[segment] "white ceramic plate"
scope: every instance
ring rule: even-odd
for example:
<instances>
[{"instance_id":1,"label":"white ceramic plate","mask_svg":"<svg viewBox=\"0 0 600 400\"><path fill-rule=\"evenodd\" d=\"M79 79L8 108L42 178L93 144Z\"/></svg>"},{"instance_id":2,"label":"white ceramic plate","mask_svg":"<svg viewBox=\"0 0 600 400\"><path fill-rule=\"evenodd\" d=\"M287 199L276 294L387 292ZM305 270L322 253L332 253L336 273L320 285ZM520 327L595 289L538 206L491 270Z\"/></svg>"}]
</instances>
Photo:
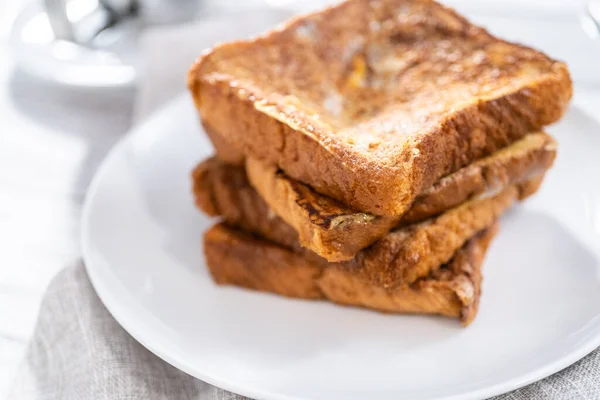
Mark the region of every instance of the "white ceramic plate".
<instances>
[{"instance_id":1,"label":"white ceramic plate","mask_svg":"<svg viewBox=\"0 0 600 400\"><path fill-rule=\"evenodd\" d=\"M438 317L386 315L319 302L295 300L235 288L214 286L206 270L201 249L201 235L213 222L194 209L190 188L190 170L213 151L200 130L191 102L185 97L175 102L127 136L108 156L90 187L83 215L83 252L89 275L102 301L123 327L146 347L171 364L202 380L250 397L273 399L339 399L372 398L385 399L482 398L505 392L545 377L571 364L600 345L600 189L599 124L574 105L563 122L549 129L560 142L559 157L540 194L511 212L503 220L501 232L490 249L484 268L485 279L479 317L465 330L454 320Z\"/></svg>"}]
</instances>

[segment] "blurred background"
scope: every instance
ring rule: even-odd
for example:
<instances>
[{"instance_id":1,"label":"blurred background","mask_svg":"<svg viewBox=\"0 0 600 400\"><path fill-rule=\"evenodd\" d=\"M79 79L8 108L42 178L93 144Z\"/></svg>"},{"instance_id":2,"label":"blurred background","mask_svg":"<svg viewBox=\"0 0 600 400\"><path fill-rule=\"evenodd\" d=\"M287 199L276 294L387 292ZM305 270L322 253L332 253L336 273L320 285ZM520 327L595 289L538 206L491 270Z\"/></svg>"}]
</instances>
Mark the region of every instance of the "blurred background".
<instances>
[{"instance_id":1,"label":"blurred background","mask_svg":"<svg viewBox=\"0 0 600 400\"><path fill-rule=\"evenodd\" d=\"M116 141L128 131L133 123L185 91L185 74L192 61L207 47L216 42L257 33L294 14L323 6L333 1L285 0L211 0L0 0L0 399L6 391L33 329L40 301L45 288L57 271L79 260L79 215L87 187L99 163ZM448 0L441 2L454 7L494 33L512 41L527 43L567 62L575 80L576 103L593 115L599 114L600 72L600 1L560 0Z\"/></svg>"}]
</instances>

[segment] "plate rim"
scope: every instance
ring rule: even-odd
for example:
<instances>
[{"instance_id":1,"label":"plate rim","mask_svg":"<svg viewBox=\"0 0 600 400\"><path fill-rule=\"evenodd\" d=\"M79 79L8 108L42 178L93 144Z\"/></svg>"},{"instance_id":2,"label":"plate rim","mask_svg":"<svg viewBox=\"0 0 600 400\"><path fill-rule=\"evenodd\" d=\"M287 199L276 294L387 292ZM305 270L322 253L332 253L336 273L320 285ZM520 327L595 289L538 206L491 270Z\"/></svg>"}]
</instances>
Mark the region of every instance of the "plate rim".
<instances>
[{"instance_id":1,"label":"plate rim","mask_svg":"<svg viewBox=\"0 0 600 400\"><path fill-rule=\"evenodd\" d=\"M82 256L89 279L96 293L105 307L122 328L133 338L148 350L165 362L195 378L222 389L253 398L280 400L305 400L305 398L256 389L249 385L240 385L212 375L208 371L196 368L184 360L177 357L171 357L168 350L152 344L147 341L142 329L128 319L124 310L112 296L109 288L103 282L98 271L102 263L95 262L90 250L92 241L90 230L90 217L94 204L94 200L113 161L122 155L129 145L139 136L144 136L154 121L168 114L170 110L180 107L191 101L185 94L181 94L161 107L140 123L134 126L112 146L97 169L86 192L80 219L80 236ZM454 395L437 397L440 400L471 399L486 398L504 394L541 380L572 365L600 347L600 315L595 317L583 326L597 325L598 332L582 342L577 349L549 363L520 376L477 389Z\"/></svg>"}]
</instances>

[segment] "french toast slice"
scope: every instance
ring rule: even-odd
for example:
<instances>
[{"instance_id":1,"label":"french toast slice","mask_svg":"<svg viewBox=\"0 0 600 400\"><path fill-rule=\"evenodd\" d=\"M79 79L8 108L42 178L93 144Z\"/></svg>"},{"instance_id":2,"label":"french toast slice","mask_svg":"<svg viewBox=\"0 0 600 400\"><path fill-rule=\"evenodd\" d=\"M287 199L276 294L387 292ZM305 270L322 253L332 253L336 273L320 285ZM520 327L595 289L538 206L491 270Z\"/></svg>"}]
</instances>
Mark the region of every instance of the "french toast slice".
<instances>
[{"instance_id":1,"label":"french toast slice","mask_svg":"<svg viewBox=\"0 0 600 400\"><path fill-rule=\"evenodd\" d=\"M561 118L572 95L572 83L566 66L535 50L495 38L482 28L473 25L453 11L431 0L348 0L336 6L298 18L257 38L218 45L201 56L188 73L188 85L204 125L238 148L237 160L245 154L275 166L289 176L358 211L387 216L403 215L416 198L441 178Z\"/></svg>"},{"instance_id":2,"label":"french toast slice","mask_svg":"<svg viewBox=\"0 0 600 400\"><path fill-rule=\"evenodd\" d=\"M487 249L497 230L495 224L471 238L457 251L452 260L427 277L421 279L408 286L389 290L376 286L347 270L335 268L326 263L308 259L290 249L219 223L204 234L204 251L209 270L215 282L222 285L233 285L295 298L328 300L337 304L362 307L388 313L407 313L436 314L459 318L465 326L471 323L477 314L481 290L481 267Z\"/></svg>"},{"instance_id":3,"label":"french toast slice","mask_svg":"<svg viewBox=\"0 0 600 400\"><path fill-rule=\"evenodd\" d=\"M318 193L308 186L288 177L274 167L266 165L252 158L246 158L246 169L249 181L273 211L298 232L300 243L330 261L341 261L353 258L356 253L382 237L394 227L419 222L437 215L470 199L496 193L506 186L523 183L534 177L541 176L551 167L556 155L556 141L546 133L532 133L491 155L477 161L443 178L418 196L406 213L400 216L379 216L355 211L337 201Z\"/></svg>"},{"instance_id":4,"label":"french toast slice","mask_svg":"<svg viewBox=\"0 0 600 400\"><path fill-rule=\"evenodd\" d=\"M408 225L434 216L465 201L491 195L508 185L517 184L520 200L534 193L541 183L545 169L550 166L554 157L553 140L545 134L527 135L527 137L490 157L470 165L443 179L419 198L403 218L378 217L368 214L354 212L313 191L305 185L276 173L259 178L262 186L267 188L261 195L250 185L245 168L227 164L214 157L200 163L192 173L193 187L197 206L211 216L222 216L231 224L259 234L286 246L301 245L330 261L351 260L357 253L385 235L394 228ZM277 179L273 186L272 178ZM275 189L269 192L269 186Z\"/></svg>"},{"instance_id":5,"label":"french toast slice","mask_svg":"<svg viewBox=\"0 0 600 400\"><path fill-rule=\"evenodd\" d=\"M509 186L495 196L468 201L434 218L415 224L394 229L381 239L369 247L360 251L352 260L329 264L352 271L366 280L382 287L392 288L409 284L429 274L451 259L454 253L471 237L478 232L490 226L521 194L516 186ZM270 209L258 194L246 181L244 168L232 166L219 170L225 177L207 172L206 163L219 163L218 159L210 159L194 171L194 192L197 206L208 214L222 216L227 223L263 237L273 242L303 254L306 259L325 261L322 257L300 245L297 232L274 213Z\"/></svg>"}]
</instances>

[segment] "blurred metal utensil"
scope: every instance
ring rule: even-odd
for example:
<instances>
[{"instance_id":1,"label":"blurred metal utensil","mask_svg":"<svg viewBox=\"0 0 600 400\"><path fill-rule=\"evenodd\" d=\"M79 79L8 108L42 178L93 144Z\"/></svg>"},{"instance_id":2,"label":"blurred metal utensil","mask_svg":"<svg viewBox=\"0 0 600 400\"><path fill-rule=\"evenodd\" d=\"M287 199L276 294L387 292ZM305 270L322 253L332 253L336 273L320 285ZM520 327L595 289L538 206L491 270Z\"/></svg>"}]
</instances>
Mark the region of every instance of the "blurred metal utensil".
<instances>
[{"instance_id":1,"label":"blurred metal utensil","mask_svg":"<svg viewBox=\"0 0 600 400\"><path fill-rule=\"evenodd\" d=\"M44 4L48 20L54 34L54 39L83 44L88 43L94 39L99 33L131 14L131 11L113 9L111 5L103 5L106 0L44 0Z\"/></svg>"},{"instance_id":2,"label":"blurred metal utensil","mask_svg":"<svg viewBox=\"0 0 600 400\"><path fill-rule=\"evenodd\" d=\"M127 19L139 19L139 27L151 25L177 23L191 20L196 16L199 0L44 0L44 4L49 21L56 38L78 43L87 43L103 30L120 23Z\"/></svg>"},{"instance_id":3,"label":"blurred metal utensil","mask_svg":"<svg viewBox=\"0 0 600 400\"><path fill-rule=\"evenodd\" d=\"M138 0L99 0L100 5L107 9L116 16L120 16L124 17L136 12Z\"/></svg>"},{"instance_id":4,"label":"blurred metal utensil","mask_svg":"<svg viewBox=\"0 0 600 400\"><path fill-rule=\"evenodd\" d=\"M80 86L121 86L133 84L138 76L139 48L137 44L139 36L144 28L153 25L185 22L194 19L198 13L198 5L209 0L37 0L27 4L14 22L11 32L11 45L20 66L33 75L64 84Z\"/></svg>"},{"instance_id":5,"label":"blurred metal utensil","mask_svg":"<svg viewBox=\"0 0 600 400\"><path fill-rule=\"evenodd\" d=\"M219 17L226 22L228 15L236 16L236 21L244 21L239 27L241 32L253 24L245 19L249 12L269 13L276 10L288 12L306 11L305 4L330 0L133 0L38 0L29 2L19 14L12 27L10 41L19 66L29 73L47 80L73 86L125 86L133 84L143 71L140 65L140 50L138 38L143 29L149 26L181 23L200 17L210 20ZM155 31L164 31L161 27Z\"/></svg>"}]
</instances>

